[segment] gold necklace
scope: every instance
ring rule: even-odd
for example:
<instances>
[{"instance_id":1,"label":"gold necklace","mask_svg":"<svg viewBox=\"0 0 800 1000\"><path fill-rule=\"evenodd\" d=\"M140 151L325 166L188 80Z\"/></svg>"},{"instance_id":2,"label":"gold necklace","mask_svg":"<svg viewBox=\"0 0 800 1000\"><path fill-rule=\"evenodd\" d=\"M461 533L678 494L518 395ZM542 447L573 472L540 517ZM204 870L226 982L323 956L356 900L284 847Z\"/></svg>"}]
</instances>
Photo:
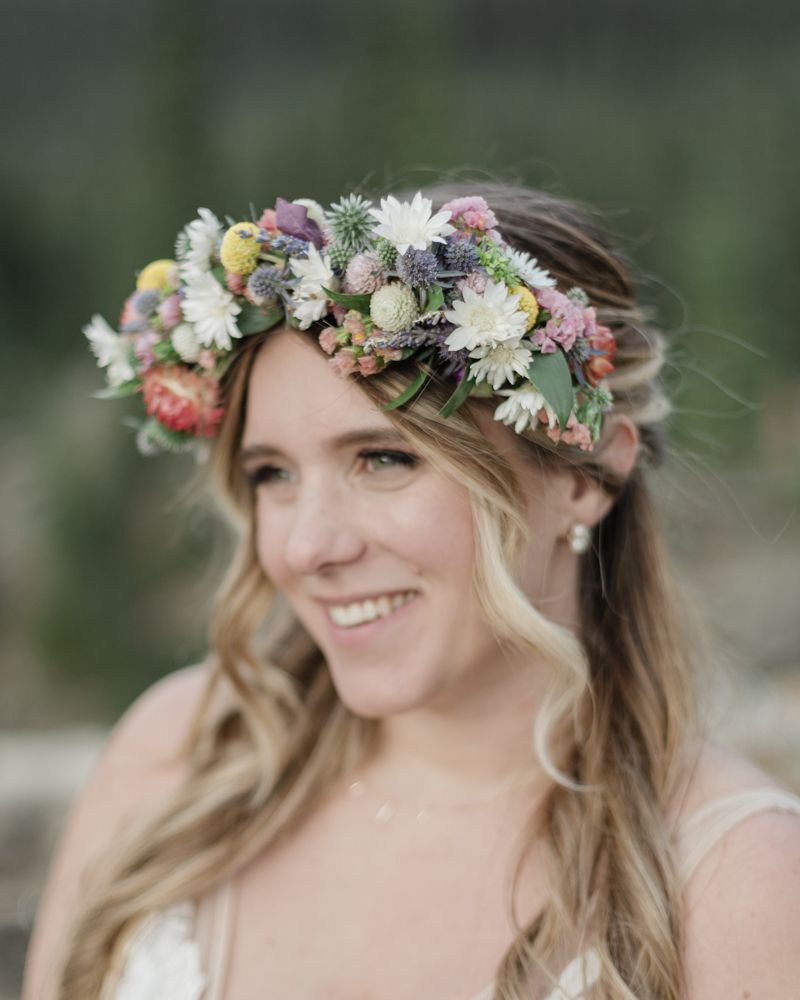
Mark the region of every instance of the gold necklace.
<instances>
[{"instance_id":1,"label":"gold necklace","mask_svg":"<svg viewBox=\"0 0 800 1000\"><path fill-rule=\"evenodd\" d=\"M533 775L529 773L522 775L517 774L505 780L498 789L490 794L466 802L454 803L409 802L395 798L385 798L374 816L375 826L385 827L403 808L414 812L414 821L417 826L426 826L437 811L456 811L494 802L532 780ZM358 778L348 786L348 795L353 798L362 798L369 790L378 791L363 778ZM383 796L378 794L379 800Z\"/></svg>"}]
</instances>

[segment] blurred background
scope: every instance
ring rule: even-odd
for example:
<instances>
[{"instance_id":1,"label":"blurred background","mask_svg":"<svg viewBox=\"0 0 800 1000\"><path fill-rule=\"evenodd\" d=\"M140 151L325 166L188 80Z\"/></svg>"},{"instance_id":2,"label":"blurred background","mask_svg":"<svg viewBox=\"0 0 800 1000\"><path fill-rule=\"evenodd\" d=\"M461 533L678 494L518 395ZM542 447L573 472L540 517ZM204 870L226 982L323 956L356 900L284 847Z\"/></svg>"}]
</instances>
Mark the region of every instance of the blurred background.
<instances>
[{"instance_id":1,"label":"blurred background","mask_svg":"<svg viewBox=\"0 0 800 1000\"><path fill-rule=\"evenodd\" d=\"M239 219L285 198L312 196L324 204L359 186L379 192L429 183L446 170L519 181L595 204L643 272L642 297L656 309L672 343L667 378L675 394L669 462L657 480L663 516L688 597L712 625L712 657L702 689L709 728L800 788L800 336L797 309L800 215L800 5L787 0L426 0L295 0L290 4L264 0L3 0L0 70L0 830L0 1000L17 997L23 953L47 861L70 798L91 766L106 730L136 695L160 676L203 656L205 615L226 544L205 506L190 500L190 460L140 457L122 420L127 404L89 398L103 384L80 330L96 310L114 324L139 267L172 254L174 236L202 205Z\"/></svg>"}]
</instances>

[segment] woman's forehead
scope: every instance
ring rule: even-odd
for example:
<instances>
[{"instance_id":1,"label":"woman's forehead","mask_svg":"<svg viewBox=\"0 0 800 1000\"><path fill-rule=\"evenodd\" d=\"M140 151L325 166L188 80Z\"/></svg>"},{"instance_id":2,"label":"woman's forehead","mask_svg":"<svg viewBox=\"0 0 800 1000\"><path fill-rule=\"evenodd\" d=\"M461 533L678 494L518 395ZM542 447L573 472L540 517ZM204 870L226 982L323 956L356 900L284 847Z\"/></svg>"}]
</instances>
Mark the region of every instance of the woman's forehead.
<instances>
[{"instance_id":1,"label":"woman's forehead","mask_svg":"<svg viewBox=\"0 0 800 1000\"><path fill-rule=\"evenodd\" d=\"M250 377L245 425L242 443L243 450L265 444L280 448L313 442L335 446L342 441L392 436L401 439L395 424L378 409L350 379L343 379L331 370L324 355L302 334L285 329L269 339L256 357Z\"/></svg>"}]
</instances>

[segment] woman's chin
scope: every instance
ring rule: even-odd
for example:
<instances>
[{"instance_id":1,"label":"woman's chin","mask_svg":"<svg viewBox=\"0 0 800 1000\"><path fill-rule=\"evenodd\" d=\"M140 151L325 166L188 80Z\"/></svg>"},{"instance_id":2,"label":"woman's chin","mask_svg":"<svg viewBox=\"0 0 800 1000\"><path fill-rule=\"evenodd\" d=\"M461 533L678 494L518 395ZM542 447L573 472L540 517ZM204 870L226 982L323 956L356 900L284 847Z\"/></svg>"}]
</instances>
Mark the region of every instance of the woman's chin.
<instances>
[{"instance_id":1,"label":"woman's chin","mask_svg":"<svg viewBox=\"0 0 800 1000\"><path fill-rule=\"evenodd\" d=\"M444 679L435 670L427 671L419 669L420 662L417 658L418 669L409 669L409 663L415 661L412 654L408 657L398 657L394 663L373 663L369 665L344 663L336 656L329 664L333 681L341 701L356 715L369 719L381 719L419 709L430 703L440 691Z\"/></svg>"}]
</instances>

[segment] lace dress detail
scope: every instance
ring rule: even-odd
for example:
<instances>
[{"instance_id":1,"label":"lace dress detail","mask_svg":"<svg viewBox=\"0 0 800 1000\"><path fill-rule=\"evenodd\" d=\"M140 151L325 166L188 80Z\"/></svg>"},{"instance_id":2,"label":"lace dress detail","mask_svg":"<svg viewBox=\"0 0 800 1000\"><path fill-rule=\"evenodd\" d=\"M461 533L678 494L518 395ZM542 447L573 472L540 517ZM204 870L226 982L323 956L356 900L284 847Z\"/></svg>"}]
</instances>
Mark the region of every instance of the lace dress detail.
<instances>
[{"instance_id":1,"label":"lace dress detail","mask_svg":"<svg viewBox=\"0 0 800 1000\"><path fill-rule=\"evenodd\" d=\"M118 984L114 1000L200 1000L207 985L207 978L202 969L199 943L193 938L195 909L192 903L182 903L166 910L153 913L145 919L130 940L122 976Z\"/></svg>"}]
</instances>

